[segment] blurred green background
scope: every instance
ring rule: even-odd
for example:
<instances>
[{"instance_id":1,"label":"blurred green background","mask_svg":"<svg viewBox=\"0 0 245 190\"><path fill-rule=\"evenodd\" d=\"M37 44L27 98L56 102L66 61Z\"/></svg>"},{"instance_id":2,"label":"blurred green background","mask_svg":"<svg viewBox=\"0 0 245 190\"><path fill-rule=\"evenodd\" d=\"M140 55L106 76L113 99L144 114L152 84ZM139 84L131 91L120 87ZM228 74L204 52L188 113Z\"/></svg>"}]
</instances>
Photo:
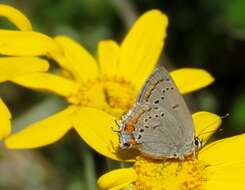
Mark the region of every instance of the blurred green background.
<instances>
[{"instance_id":1,"label":"blurred green background","mask_svg":"<svg viewBox=\"0 0 245 190\"><path fill-rule=\"evenodd\" d=\"M187 96L187 100L192 111L203 110L214 112L220 115L230 114L230 117L223 120L222 131L218 132L215 138L219 138L241 133L245 131L245 27L245 0L202 0L198 1L194 0L185 1L181 0L170 1L166 0L65 0L37 0L33 1L21 0L4 0L0 2L15 6L31 19L34 30L53 36L60 34L66 34L82 44L92 52L96 53L96 45L99 40L113 38L119 43L137 16L150 9L156 8L161 10L169 16L170 23L165 47L161 61L169 69L185 67L197 67L207 69L217 80L209 87ZM86 189L91 190L96 189L96 178L112 168L117 168L122 165L110 161L99 155L85 145L74 131L70 131L62 140L55 144L34 150L20 151L11 151L1 150L0 161L0 189L9 190L50 190L56 189L75 190ZM61 98L45 93L38 93L6 83L0 85L0 95L8 104L13 114L15 129L19 129L29 123L44 117L61 109L66 105ZM5 19L0 20L1 27L8 27Z\"/></svg>"}]
</instances>

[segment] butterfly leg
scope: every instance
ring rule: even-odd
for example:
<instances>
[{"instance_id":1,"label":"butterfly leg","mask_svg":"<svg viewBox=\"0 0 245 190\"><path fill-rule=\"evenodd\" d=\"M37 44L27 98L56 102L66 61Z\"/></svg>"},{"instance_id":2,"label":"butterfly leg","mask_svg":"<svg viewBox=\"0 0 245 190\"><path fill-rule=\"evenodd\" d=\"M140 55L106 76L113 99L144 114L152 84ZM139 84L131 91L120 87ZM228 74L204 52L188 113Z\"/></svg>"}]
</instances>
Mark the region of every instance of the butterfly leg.
<instances>
[{"instance_id":1,"label":"butterfly leg","mask_svg":"<svg viewBox=\"0 0 245 190\"><path fill-rule=\"evenodd\" d=\"M179 173L183 168L183 162L184 161L180 160L177 165L175 174L177 177Z\"/></svg>"}]
</instances>

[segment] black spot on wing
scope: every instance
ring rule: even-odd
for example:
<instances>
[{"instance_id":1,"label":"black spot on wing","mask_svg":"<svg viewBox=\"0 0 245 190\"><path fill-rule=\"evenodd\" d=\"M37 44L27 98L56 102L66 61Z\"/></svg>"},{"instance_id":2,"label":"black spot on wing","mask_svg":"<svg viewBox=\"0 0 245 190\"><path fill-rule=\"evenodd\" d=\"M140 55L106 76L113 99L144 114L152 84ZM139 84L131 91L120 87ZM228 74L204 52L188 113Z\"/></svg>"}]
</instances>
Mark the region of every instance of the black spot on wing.
<instances>
[{"instance_id":1,"label":"black spot on wing","mask_svg":"<svg viewBox=\"0 0 245 190\"><path fill-rule=\"evenodd\" d=\"M179 104L176 104L172 105L173 110L174 109L177 109L179 106Z\"/></svg>"},{"instance_id":2,"label":"black spot on wing","mask_svg":"<svg viewBox=\"0 0 245 190\"><path fill-rule=\"evenodd\" d=\"M155 100L154 103L154 104L158 104L159 102L159 100Z\"/></svg>"},{"instance_id":3,"label":"black spot on wing","mask_svg":"<svg viewBox=\"0 0 245 190\"><path fill-rule=\"evenodd\" d=\"M143 135L138 135L137 139L139 140L142 136Z\"/></svg>"}]
</instances>

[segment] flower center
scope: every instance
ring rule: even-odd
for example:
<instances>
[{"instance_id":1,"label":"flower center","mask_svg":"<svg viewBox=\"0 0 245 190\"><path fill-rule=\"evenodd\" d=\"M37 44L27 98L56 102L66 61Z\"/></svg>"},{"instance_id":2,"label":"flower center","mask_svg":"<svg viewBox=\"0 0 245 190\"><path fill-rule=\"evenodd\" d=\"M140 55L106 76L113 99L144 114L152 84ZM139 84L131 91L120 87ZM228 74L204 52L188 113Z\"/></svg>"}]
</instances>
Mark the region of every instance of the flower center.
<instances>
[{"instance_id":1,"label":"flower center","mask_svg":"<svg viewBox=\"0 0 245 190\"><path fill-rule=\"evenodd\" d=\"M107 112L108 113L113 115L118 118L120 117L131 108L135 100L137 92L133 85L128 81L121 79L115 78L103 77L93 81L89 81L85 83L82 83L80 88L76 93L71 95L68 99L69 102L80 106L93 107Z\"/></svg>"},{"instance_id":2,"label":"flower center","mask_svg":"<svg viewBox=\"0 0 245 190\"><path fill-rule=\"evenodd\" d=\"M139 156L136 160L134 167L137 174L137 178L135 184L135 189L146 190L150 190L154 189L159 190L203 190L204 188L203 184L206 180L205 169L208 166L196 159L191 159L183 161L165 160L166 161L160 160L155 160L147 159Z\"/></svg>"}]
</instances>

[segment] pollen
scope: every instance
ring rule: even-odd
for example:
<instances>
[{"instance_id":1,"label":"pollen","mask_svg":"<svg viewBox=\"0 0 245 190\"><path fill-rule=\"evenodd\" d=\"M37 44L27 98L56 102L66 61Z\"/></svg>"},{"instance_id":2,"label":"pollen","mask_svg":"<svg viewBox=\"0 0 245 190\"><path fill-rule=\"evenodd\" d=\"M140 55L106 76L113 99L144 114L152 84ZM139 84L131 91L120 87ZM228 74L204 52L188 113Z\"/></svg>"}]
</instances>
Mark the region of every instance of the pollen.
<instances>
[{"instance_id":1,"label":"pollen","mask_svg":"<svg viewBox=\"0 0 245 190\"><path fill-rule=\"evenodd\" d=\"M137 157L134 167L137 174L137 178L135 184L134 189L139 190L203 190L205 181L207 181L205 173L205 168L208 166L195 158L183 161L171 160L154 160L141 157Z\"/></svg>"},{"instance_id":2,"label":"pollen","mask_svg":"<svg viewBox=\"0 0 245 190\"><path fill-rule=\"evenodd\" d=\"M128 81L114 77L103 77L94 81L90 81L81 84L77 92L71 95L67 100L71 103L80 106L91 107L95 108L100 109L108 113L113 115L118 118L130 109L135 101L137 92L134 86Z\"/></svg>"}]
</instances>

